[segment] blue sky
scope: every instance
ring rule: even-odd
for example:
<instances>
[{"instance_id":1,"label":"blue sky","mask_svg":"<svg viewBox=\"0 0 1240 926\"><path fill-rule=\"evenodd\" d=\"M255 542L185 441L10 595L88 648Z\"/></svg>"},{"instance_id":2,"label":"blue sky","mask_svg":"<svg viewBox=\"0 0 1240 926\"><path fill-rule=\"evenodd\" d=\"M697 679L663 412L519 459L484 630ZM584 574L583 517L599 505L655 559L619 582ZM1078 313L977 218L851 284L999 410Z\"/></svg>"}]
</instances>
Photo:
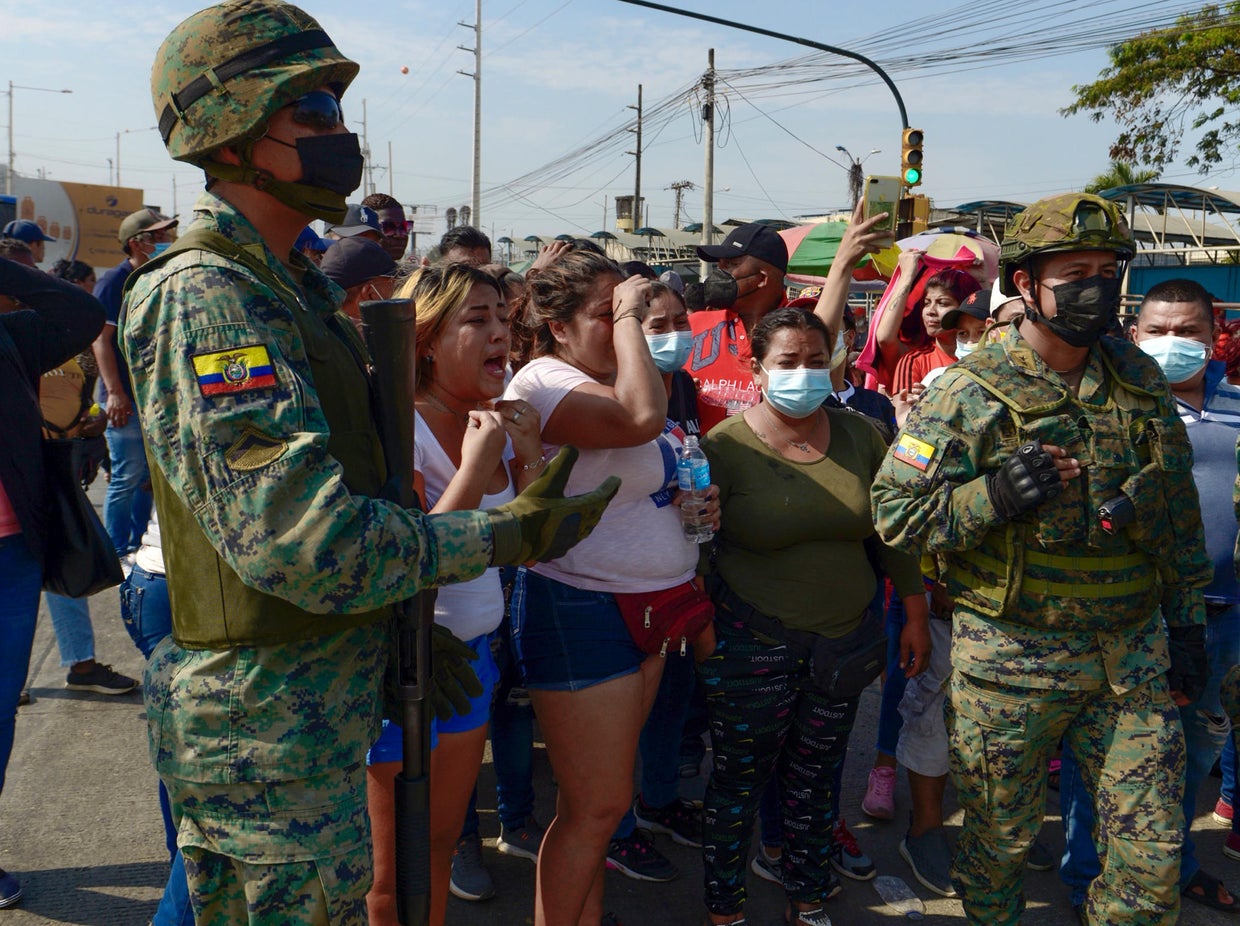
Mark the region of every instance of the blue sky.
<instances>
[{"instance_id":1,"label":"blue sky","mask_svg":"<svg viewBox=\"0 0 1240 926\"><path fill-rule=\"evenodd\" d=\"M731 72L775 65L810 52L799 46L608 0L483 0L483 227L495 235L592 231L615 221L610 196L633 192L632 136L608 144L583 169L549 180L537 175L513 191L511 182L625 124L641 82L647 111L691 86L704 70L709 47L726 80L719 112L727 117L716 165L716 217L787 217L838 207L848 197L838 144L860 157L880 148L866 163L867 173L898 173L900 121L890 93L880 82L839 59L798 71L816 81L780 90ZM860 51L890 68L914 125L926 130L926 192L940 207L989 198L1025 200L1080 186L1107 166L1113 124L1057 114L1071 99L1071 86L1092 80L1106 63L1105 50L1080 39L1118 17L1164 19L1190 4L1085 0L1032 4L1003 1L854 3L849 0L684 0L675 5ZM203 3L45 0L39 4L5 4L0 31L0 84L74 90L70 96L17 88L13 98L17 172L68 181L107 184L120 144L120 182L146 189L146 201L186 215L201 186L201 174L166 157L158 138L149 93L150 64L162 37ZM303 3L363 71L344 99L348 117L360 133L364 99L377 190L389 190L388 145L392 145L391 187L400 201L446 208L470 201L473 85L455 71L473 69L473 56L455 48L472 44L473 0L356 0L350 3ZM702 182L703 152L693 106L684 98L646 132L642 182L652 225L671 226L674 181ZM1203 179L1180 163L1164 176L1176 182L1240 189L1234 163ZM1015 50L1033 48L1039 30L1067 29L1078 48L1035 58ZM685 194L687 220L701 219L701 189ZM1005 42L1015 49L1007 56L982 55Z\"/></svg>"}]
</instances>

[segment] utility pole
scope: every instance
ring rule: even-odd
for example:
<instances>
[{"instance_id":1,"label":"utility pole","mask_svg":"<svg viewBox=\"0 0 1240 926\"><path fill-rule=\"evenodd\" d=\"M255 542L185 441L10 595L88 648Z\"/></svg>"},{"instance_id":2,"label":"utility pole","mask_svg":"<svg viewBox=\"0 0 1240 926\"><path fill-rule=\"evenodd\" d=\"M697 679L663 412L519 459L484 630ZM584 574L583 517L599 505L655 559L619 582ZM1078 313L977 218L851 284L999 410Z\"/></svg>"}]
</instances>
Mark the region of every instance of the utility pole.
<instances>
[{"instance_id":1,"label":"utility pole","mask_svg":"<svg viewBox=\"0 0 1240 926\"><path fill-rule=\"evenodd\" d=\"M599 228L603 231L606 231L607 227L608 201L608 196L604 193L603 202L603 211L602 224Z\"/></svg>"},{"instance_id":2,"label":"utility pole","mask_svg":"<svg viewBox=\"0 0 1240 926\"><path fill-rule=\"evenodd\" d=\"M666 188L674 191L675 195L674 222L673 229L679 229L681 216L683 195L685 190L693 190L697 188L695 184L689 180L682 180L673 183Z\"/></svg>"},{"instance_id":3,"label":"utility pole","mask_svg":"<svg viewBox=\"0 0 1240 926\"><path fill-rule=\"evenodd\" d=\"M473 30L475 34L474 48L459 45L458 49L474 53L474 69L472 73L460 70L456 73L473 79L474 83L473 164L472 180L471 215L472 224L476 227L480 227L481 219L480 200L481 148L481 90L482 68L482 39L481 0L475 0L476 15L474 24L461 22L457 25Z\"/></svg>"},{"instance_id":4,"label":"utility pole","mask_svg":"<svg viewBox=\"0 0 1240 926\"><path fill-rule=\"evenodd\" d=\"M368 142L367 111L367 99L363 97L363 117L362 121L363 131L362 144L365 169L365 180L363 186L363 196L368 195L374 191L373 180L373 169L371 161L371 153Z\"/></svg>"},{"instance_id":5,"label":"utility pole","mask_svg":"<svg viewBox=\"0 0 1240 926\"><path fill-rule=\"evenodd\" d=\"M708 67L703 79L704 101L702 109L703 133L705 155L703 208L702 245L714 244L713 201L714 177L714 121L715 99L715 52L713 48L708 50ZM706 262L700 260L699 267L700 278L705 280L708 270Z\"/></svg>"},{"instance_id":6,"label":"utility pole","mask_svg":"<svg viewBox=\"0 0 1240 926\"><path fill-rule=\"evenodd\" d=\"M636 128L629 131L635 131L636 141L636 150L625 152L635 156L635 174L634 199L631 213L633 224L632 232L635 233L642 220L641 211L641 169L642 147L642 85L639 84L638 89L637 105L626 107L630 109L635 109L637 113Z\"/></svg>"},{"instance_id":7,"label":"utility pole","mask_svg":"<svg viewBox=\"0 0 1240 926\"><path fill-rule=\"evenodd\" d=\"M393 167L392 144L389 139L388 146L389 163L388 165L389 187L389 196L394 196L393 187Z\"/></svg>"}]
</instances>

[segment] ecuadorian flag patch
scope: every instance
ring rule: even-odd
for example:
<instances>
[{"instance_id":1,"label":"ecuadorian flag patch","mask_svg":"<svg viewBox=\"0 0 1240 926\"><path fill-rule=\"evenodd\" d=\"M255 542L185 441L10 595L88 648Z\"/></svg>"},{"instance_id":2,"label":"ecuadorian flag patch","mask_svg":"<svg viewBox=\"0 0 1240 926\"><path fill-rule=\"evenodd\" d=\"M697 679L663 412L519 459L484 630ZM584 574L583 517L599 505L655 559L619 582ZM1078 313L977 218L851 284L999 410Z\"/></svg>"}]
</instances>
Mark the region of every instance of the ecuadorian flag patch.
<instances>
[{"instance_id":1,"label":"ecuadorian flag patch","mask_svg":"<svg viewBox=\"0 0 1240 926\"><path fill-rule=\"evenodd\" d=\"M260 343L225 350L193 355L191 359L201 394L206 397L240 393L276 386L276 380L273 367L266 347Z\"/></svg>"},{"instance_id":2,"label":"ecuadorian flag patch","mask_svg":"<svg viewBox=\"0 0 1240 926\"><path fill-rule=\"evenodd\" d=\"M935 447L908 434L904 434L900 438L892 456L922 471L926 471L936 452Z\"/></svg>"}]
</instances>

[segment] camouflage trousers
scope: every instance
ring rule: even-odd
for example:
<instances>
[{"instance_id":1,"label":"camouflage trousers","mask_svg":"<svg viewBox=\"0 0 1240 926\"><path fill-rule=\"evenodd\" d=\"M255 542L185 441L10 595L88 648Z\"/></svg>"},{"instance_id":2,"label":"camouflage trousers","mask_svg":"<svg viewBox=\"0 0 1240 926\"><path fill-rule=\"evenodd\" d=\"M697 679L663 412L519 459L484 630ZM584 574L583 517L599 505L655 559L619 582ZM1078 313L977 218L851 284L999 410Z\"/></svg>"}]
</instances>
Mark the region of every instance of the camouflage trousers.
<instances>
[{"instance_id":1,"label":"camouflage trousers","mask_svg":"<svg viewBox=\"0 0 1240 926\"><path fill-rule=\"evenodd\" d=\"M233 926L237 924L301 924L315 926L367 926L366 896L372 883L372 863L364 768L356 766L303 780L222 785L164 779L170 795L189 886L190 897L197 926Z\"/></svg>"},{"instance_id":2,"label":"camouflage trousers","mask_svg":"<svg viewBox=\"0 0 1240 926\"><path fill-rule=\"evenodd\" d=\"M1089 923L1146 926L1176 923L1180 897L1178 880L1184 825L1182 802L1185 750L1179 714L1162 675L1121 695L1107 688L1084 691L1017 688L955 672L952 676L948 718L951 747L951 774L965 815L953 865L953 881L969 923L991 926L1016 926L1024 906L1023 875L1026 858L1044 818L1048 761L1062 736L1076 755L1085 784L1094 797L1097 810L1095 840L1102 853L1102 873L1091 883L1084 909Z\"/></svg>"}]
</instances>

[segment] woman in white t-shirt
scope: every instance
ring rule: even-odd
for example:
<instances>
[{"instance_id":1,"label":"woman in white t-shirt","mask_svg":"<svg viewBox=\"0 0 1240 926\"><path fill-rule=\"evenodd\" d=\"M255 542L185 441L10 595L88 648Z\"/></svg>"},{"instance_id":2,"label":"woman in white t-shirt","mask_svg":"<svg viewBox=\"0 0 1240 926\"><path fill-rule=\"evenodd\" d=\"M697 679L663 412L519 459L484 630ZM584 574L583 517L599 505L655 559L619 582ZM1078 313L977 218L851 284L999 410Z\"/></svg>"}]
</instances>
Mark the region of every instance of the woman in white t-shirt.
<instances>
[{"instance_id":1,"label":"woman in white t-shirt","mask_svg":"<svg viewBox=\"0 0 1240 926\"><path fill-rule=\"evenodd\" d=\"M675 587L693 578L698 548L686 540L675 496L675 463L683 438L678 425L667 420L667 392L643 334L642 321L651 299L651 282L637 276L624 281L614 264L600 255L574 250L529 276L524 322L532 333L534 358L516 373L504 397L527 402L541 415L544 457L568 443L582 451L565 490L571 493L616 474L622 484L591 536L558 560L519 569L512 598L513 645L541 727L558 786L557 817L549 826L539 854L535 922L551 926L601 921L604 865L611 835L631 802L634 760L640 731L659 683L663 660L636 647L618 610L614 594L648 592Z\"/></svg>"},{"instance_id":2,"label":"woman in white t-shirt","mask_svg":"<svg viewBox=\"0 0 1240 926\"><path fill-rule=\"evenodd\" d=\"M510 500L545 468L536 409L522 401L495 401L503 392L510 341L507 309L497 280L467 265L452 264L418 271L402 285L397 298L412 298L416 308L417 338L414 485L429 513L496 507ZM472 580L438 589L433 618L477 653L473 666L483 688L467 713L432 721L431 788L431 925L444 923L453 852L483 757L492 691L498 675L487 637L502 621L504 606L498 567ZM368 780L375 855L375 883L368 898L371 924L395 923L392 785L401 757L399 728L389 723L369 756Z\"/></svg>"}]
</instances>

